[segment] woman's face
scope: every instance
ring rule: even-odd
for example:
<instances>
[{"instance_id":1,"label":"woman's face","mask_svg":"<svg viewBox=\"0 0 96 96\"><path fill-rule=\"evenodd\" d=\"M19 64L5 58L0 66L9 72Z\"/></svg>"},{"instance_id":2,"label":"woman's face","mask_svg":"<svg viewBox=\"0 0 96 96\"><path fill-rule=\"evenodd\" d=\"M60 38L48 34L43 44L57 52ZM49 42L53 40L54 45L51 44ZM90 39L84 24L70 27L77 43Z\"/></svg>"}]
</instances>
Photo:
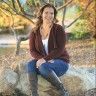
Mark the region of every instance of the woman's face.
<instances>
[{"instance_id":1,"label":"woman's face","mask_svg":"<svg viewBox=\"0 0 96 96\"><path fill-rule=\"evenodd\" d=\"M54 9L50 7L46 7L43 12L42 16L43 22L50 23L52 23L54 19Z\"/></svg>"}]
</instances>

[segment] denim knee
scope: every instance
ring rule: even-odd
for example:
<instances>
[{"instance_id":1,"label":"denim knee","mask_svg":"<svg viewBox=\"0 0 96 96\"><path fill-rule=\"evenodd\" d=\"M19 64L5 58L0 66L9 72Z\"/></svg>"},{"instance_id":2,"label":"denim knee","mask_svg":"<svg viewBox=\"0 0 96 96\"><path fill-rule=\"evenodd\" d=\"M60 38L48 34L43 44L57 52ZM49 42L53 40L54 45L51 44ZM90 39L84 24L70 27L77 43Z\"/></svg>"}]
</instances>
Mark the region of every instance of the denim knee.
<instances>
[{"instance_id":1,"label":"denim knee","mask_svg":"<svg viewBox=\"0 0 96 96\"><path fill-rule=\"evenodd\" d=\"M43 63L45 64L43 64L39 67L39 71L41 75L45 76L48 75L49 72L51 72L51 69L46 65L48 64Z\"/></svg>"},{"instance_id":2,"label":"denim knee","mask_svg":"<svg viewBox=\"0 0 96 96\"><path fill-rule=\"evenodd\" d=\"M28 62L27 66L27 70L28 74L30 72L35 72L36 70L36 60L32 60Z\"/></svg>"}]
</instances>

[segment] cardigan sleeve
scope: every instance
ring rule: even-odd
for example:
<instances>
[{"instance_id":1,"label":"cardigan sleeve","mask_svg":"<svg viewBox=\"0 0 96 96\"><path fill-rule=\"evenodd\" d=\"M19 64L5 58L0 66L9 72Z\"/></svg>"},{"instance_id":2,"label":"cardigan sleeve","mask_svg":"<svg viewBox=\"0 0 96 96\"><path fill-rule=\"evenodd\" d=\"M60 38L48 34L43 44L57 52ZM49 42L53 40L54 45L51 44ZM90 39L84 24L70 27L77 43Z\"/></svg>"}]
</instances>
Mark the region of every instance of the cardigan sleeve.
<instances>
[{"instance_id":1,"label":"cardigan sleeve","mask_svg":"<svg viewBox=\"0 0 96 96\"><path fill-rule=\"evenodd\" d=\"M29 45L30 53L32 57L38 60L39 59L44 57L36 50L35 45L35 33L33 32L32 31L29 37Z\"/></svg>"},{"instance_id":2,"label":"cardigan sleeve","mask_svg":"<svg viewBox=\"0 0 96 96\"><path fill-rule=\"evenodd\" d=\"M55 39L56 37L56 43L57 47L52 50L48 55L44 57L45 60L49 60L57 58L59 58L62 54L64 50L66 41L66 37L65 32L62 26L59 25L56 29L56 34Z\"/></svg>"}]
</instances>

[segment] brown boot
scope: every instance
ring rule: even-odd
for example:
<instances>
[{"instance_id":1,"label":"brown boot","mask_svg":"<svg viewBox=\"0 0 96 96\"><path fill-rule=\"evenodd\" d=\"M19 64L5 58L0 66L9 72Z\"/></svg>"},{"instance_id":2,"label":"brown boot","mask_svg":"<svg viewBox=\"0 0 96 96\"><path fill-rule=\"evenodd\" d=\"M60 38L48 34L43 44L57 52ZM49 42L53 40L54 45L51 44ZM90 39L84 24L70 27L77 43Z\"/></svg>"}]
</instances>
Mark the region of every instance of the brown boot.
<instances>
[{"instance_id":1,"label":"brown boot","mask_svg":"<svg viewBox=\"0 0 96 96\"><path fill-rule=\"evenodd\" d=\"M38 80L37 73L29 73L29 76L30 88L32 95L30 96L39 96L38 93Z\"/></svg>"},{"instance_id":2,"label":"brown boot","mask_svg":"<svg viewBox=\"0 0 96 96\"><path fill-rule=\"evenodd\" d=\"M45 74L45 76L42 74L41 73L42 77L43 77L48 81L54 86L56 87L60 94L60 96L69 96L69 94L65 89L63 85L58 77L55 73L56 72L52 71L50 72L49 72L47 76Z\"/></svg>"},{"instance_id":3,"label":"brown boot","mask_svg":"<svg viewBox=\"0 0 96 96\"><path fill-rule=\"evenodd\" d=\"M65 90L63 84L61 82L61 85L59 86L61 86L59 90L58 90L60 94L60 96L69 96L69 94L67 90Z\"/></svg>"}]
</instances>

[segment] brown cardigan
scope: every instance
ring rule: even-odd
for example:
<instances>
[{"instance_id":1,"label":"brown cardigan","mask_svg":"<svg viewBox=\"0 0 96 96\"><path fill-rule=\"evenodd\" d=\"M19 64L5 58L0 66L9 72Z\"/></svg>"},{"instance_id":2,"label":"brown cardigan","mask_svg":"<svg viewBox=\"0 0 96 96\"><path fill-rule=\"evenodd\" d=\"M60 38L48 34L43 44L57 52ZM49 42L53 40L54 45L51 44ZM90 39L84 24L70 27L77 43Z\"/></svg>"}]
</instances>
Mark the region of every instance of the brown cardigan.
<instances>
[{"instance_id":1,"label":"brown cardigan","mask_svg":"<svg viewBox=\"0 0 96 96\"><path fill-rule=\"evenodd\" d=\"M65 47L66 39L65 33L62 26L54 23L52 28L51 29L48 42L48 55L47 55L43 46L42 39L40 33L40 29L39 31L40 27L37 31L36 29L36 32L31 32L29 39L29 45L31 56L37 60L41 58L44 58L45 60L58 59L56 58L61 59L62 59L66 62L69 63L69 56L67 52Z\"/></svg>"}]
</instances>

